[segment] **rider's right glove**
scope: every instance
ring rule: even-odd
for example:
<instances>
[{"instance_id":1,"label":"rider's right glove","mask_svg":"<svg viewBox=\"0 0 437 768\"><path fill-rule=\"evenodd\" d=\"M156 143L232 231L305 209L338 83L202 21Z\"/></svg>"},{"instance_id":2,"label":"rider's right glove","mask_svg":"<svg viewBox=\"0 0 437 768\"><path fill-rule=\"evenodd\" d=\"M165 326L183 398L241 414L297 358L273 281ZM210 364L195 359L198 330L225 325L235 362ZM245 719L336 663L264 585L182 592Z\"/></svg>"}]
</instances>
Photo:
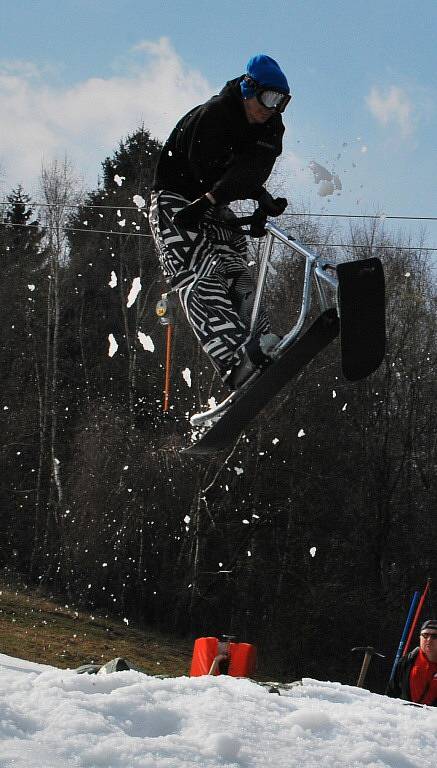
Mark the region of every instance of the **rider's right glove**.
<instances>
[{"instance_id":1,"label":"rider's right glove","mask_svg":"<svg viewBox=\"0 0 437 768\"><path fill-rule=\"evenodd\" d=\"M266 190L264 188L258 198L258 203L260 208L269 216L275 217L281 215L285 210L288 204L288 202L286 198L279 197L275 198Z\"/></svg>"},{"instance_id":2,"label":"rider's right glove","mask_svg":"<svg viewBox=\"0 0 437 768\"><path fill-rule=\"evenodd\" d=\"M266 233L265 228L266 223L267 215L259 206L252 215L252 219L249 233L252 238L259 238L263 237Z\"/></svg>"}]
</instances>

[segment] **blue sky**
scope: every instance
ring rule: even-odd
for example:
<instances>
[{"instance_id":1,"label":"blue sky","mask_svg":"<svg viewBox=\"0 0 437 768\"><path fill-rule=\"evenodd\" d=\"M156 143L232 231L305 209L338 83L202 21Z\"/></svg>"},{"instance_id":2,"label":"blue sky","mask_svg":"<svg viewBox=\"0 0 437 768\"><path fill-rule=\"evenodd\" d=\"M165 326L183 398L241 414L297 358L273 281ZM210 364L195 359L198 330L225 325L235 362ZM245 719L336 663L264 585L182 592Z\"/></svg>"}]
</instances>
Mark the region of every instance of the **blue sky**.
<instances>
[{"instance_id":1,"label":"blue sky","mask_svg":"<svg viewBox=\"0 0 437 768\"><path fill-rule=\"evenodd\" d=\"M261 50L277 58L287 75L295 97L285 116L286 140L281 172L291 197L313 210L352 213L383 211L387 214L436 215L437 55L437 2L424 0L419 5L405 0L325 1L195 0L62 0L19 0L9 5L0 30L0 110L3 116L0 140L0 188L3 193L19 182L33 191L42 160L67 152L88 187L96 185L100 161L116 147L117 140L144 121L154 136L164 139L179 115L217 91L226 80L243 72L248 57ZM312 160L338 175L342 188L339 194L323 195L308 166ZM428 225L428 241L437 246L437 223Z\"/></svg>"}]
</instances>

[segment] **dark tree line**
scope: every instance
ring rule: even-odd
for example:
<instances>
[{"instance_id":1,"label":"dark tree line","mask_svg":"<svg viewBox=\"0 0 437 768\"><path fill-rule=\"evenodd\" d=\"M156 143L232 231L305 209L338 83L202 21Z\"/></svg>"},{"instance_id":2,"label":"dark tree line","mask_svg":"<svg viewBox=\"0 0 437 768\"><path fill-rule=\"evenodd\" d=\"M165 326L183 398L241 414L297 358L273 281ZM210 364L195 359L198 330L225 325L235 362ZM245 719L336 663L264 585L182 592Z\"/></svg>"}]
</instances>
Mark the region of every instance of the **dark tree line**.
<instances>
[{"instance_id":1,"label":"dark tree line","mask_svg":"<svg viewBox=\"0 0 437 768\"><path fill-rule=\"evenodd\" d=\"M143 127L126 139L104 163L101 183L78 202L67 166L52 165L42 177L46 207L37 212L21 187L10 193L0 221L2 344L1 387L2 471L0 481L0 554L3 571L67 596L83 606L97 607L183 636L229 632L258 645L264 670L272 675L292 678L304 675L353 682L358 661L348 652L353 645L373 644L392 658L412 592L435 574L436 440L436 292L426 252L394 240L375 226L351 231L351 250L335 254L339 260L368 257L376 246L387 276L388 354L382 366L371 378L352 386L341 377L337 341L278 396L228 454L197 464L178 453L191 434L186 416L223 392L177 308L172 369L172 406L169 416L162 413L164 331L155 318L155 305L164 287L148 227L145 202L160 146ZM278 250L266 295L273 326L285 332L300 304L302 263ZM308 243L326 237L320 224L300 218L292 221L293 233ZM187 368L191 371L191 388L181 373ZM385 670L372 683L381 690ZM256 262L259 240L251 243Z\"/></svg>"}]
</instances>

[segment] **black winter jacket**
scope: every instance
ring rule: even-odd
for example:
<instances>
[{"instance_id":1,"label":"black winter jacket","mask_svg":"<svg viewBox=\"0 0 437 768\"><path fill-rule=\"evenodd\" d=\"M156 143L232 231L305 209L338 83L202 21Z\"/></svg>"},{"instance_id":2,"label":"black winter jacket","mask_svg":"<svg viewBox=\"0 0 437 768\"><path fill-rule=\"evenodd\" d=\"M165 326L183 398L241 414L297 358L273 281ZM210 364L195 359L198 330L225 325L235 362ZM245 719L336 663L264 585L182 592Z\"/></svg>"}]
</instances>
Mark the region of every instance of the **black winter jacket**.
<instances>
[{"instance_id":1,"label":"black winter jacket","mask_svg":"<svg viewBox=\"0 0 437 768\"><path fill-rule=\"evenodd\" d=\"M210 190L219 205L238 199L257 199L263 184L269 176L277 156L281 154L284 129L280 113L275 112L265 124L253 124L248 122L245 112L240 87L242 76L227 83L220 93L189 112L179 121L164 145L157 165L153 187L157 191L163 189L181 194L192 201Z\"/></svg>"},{"instance_id":2,"label":"black winter jacket","mask_svg":"<svg viewBox=\"0 0 437 768\"><path fill-rule=\"evenodd\" d=\"M408 701L412 701L409 680L411 670L417 658L419 652L419 648L416 648L405 656L401 658L397 665L393 679L388 685L386 691L386 695L391 697L398 698ZM437 700L433 701L432 706L437 706Z\"/></svg>"},{"instance_id":3,"label":"black winter jacket","mask_svg":"<svg viewBox=\"0 0 437 768\"><path fill-rule=\"evenodd\" d=\"M410 673L418 654L419 650L418 647L400 659L397 665L393 679L388 685L386 691L386 695L395 698L399 698L404 700L411 701L411 695L409 681Z\"/></svg>"}]
</instances>

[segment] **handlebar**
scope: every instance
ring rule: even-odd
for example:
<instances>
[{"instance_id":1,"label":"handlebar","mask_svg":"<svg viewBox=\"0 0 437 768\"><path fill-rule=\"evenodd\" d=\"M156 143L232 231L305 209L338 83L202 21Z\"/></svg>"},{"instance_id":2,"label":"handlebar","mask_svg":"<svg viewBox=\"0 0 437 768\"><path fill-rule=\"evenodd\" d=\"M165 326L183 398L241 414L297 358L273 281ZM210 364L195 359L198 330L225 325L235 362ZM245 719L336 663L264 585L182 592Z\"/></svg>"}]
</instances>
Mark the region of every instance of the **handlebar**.
<instances>
[{"instance_id":1,"label":"handlebar","mask_svg":"<svg viewBox=\"0 0 437 768\"><path fill-rule=\"evenodd\" d=\"M241 228L239 227L250 225L249 235L253 237L262 237L265 233L265 226L267 219L267 215L261 207L257 207L255 211L250 215L236 217L236 227Z\"/></svg>"}]
</instances>

